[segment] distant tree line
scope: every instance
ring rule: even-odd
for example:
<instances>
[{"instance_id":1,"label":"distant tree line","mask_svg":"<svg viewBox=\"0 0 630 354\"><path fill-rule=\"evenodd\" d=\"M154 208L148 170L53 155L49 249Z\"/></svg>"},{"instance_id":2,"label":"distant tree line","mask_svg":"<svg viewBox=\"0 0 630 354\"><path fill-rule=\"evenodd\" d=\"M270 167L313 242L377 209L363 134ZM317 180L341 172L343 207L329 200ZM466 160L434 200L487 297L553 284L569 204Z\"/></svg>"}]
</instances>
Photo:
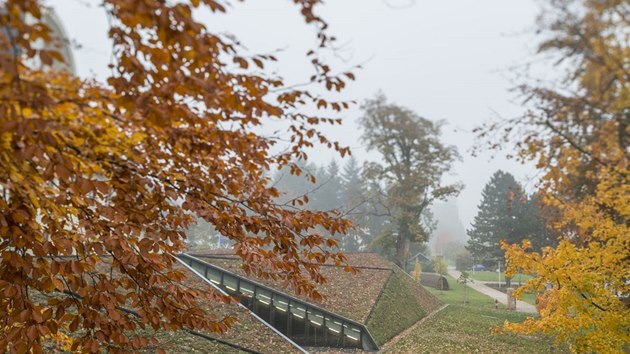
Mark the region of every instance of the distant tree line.
<instances>
[{"instance_id":1,"label":"distant tree line","mask_svg":"<svg viewBox=\"0 0 630 354\"><path fill-rule=\"evenodd\" d=\"M363 114L359 121L363 129L361 140L368 150L376 151L381 157L376 161L367 161L362 165L352 156L344 160L342 165L334 159L324 166L318 166L303 160L296 160L276 171L267 171L271 185L278 190L277 203L289 208L298 208L319 211L335 211L339 217L351 220L354 226L346 235L330 235L323 230L319 231L324 235L338 239L340 248L347 252L371 250L381 253L405 269L408 259L420 251L426 251L426 244L435 226L430 209L433 202L457 195L463 185L457 183L448 185L442 183L442 176L449 172L453 163L459 156L454 146L441 143L441 132L442 122L429 120L404 107L389 102L380 94L362 104ZM207 225L201 223L187 232L191 247L218 246L222 239Z\"/></svg>"},{"instance_id":2,"label":"distant tree line","mask_svg":"<svg viewBox=\"0 0 630 354\"><path fill-rule=\"evenodd\" d=\"M342 165L333 159L326 165L318 165L302 160L297 160L292 163L302 171L298 176L293 171L290 164L276 171L267 171L270 178L270 184L279 191L277 203L289 208L296 208L317 211L335 211L341 217L351 220L354 226L352 230L346 235L337 234L331 235L323 230L318 230L326 236L333 236L338 239L340 248L347 252L364 251L369 249L375 235L379 235L388 222L381 209L369 201L370 189L369 182L363 177L363 169L356 158L352 156L342 161ZM197 224L188 230L187 234L190 247L199 249L208 248L230 247L231 243L225 238L220 236L212 226L200 219ZM306 195L306 203L301 202Z\"/></svg>"},{"instance_id":3,"label":"distant tree line","mask_svg":"<svg viewBox=\"0 0 630 354\"><path fill-rule=\"evenodd\" d=\"M363 104L364 115L360 120L363 130L362 140L369 148L381 153L381 162L367 162L361 165L353 155L339 162L333 159L326 165L318 165L302 160L296 160L278 170L266 172L270 183L278 192L277 203L285 207L337 213L338 217L351 220L353 227L347 234L330 234L323 230L318 230L322 235L338 239L340 249L346 252L367 251L379 252L404 268L408 267L407 259L419 252L428 253L426 244L435 226L430 208L433 202L457 195L462 185L441 185L441 177L450 170L452 162L458 157L456 149L440 143L440 124L420 117L410 110L387 102L382 95ZM460 268L469 267L473 262L495 267L498 261L504 262L504 252L500 246L501 239L513 244L529 238L535 250L553 244L556 238L548 231L537 194L529 195L510 173L497 171L484 188L478 213L467 233L469 237L465 250L458 248L456 243L441 245L440 253L447 252ZM230 241L218 234L210 224L201 221L187 232L190 246L197 248L231 247ZM553 212L547 208L545 214ZM447 247L456 247L449 251Z\"/></svg>"},{"instance_id":4,"label":"distant tree line","mask_svg":"<svg viewBox=\"0 0 630 354\"><path fill-rule=\"evenodd\" d=\"M307 172L306 176L292 174L290 167L284 167L273 174L273 184L281 193L278 202L289 206L293 200L305 195L309 202L302 207L310 210L323 211L330 211L334 210L342 217L351 220L354 226L352 230L346 235L337 234L332 236L339 240L341 249L348 252L369 250L375 235L379 235L387 221L369 200L370 188L369 183L363 175L363 169L355 157L350 156L341 166L336 160L332 160L326 165L319 166L301 161L296 162L302 171Z\"/></svg>"}]
</instances>

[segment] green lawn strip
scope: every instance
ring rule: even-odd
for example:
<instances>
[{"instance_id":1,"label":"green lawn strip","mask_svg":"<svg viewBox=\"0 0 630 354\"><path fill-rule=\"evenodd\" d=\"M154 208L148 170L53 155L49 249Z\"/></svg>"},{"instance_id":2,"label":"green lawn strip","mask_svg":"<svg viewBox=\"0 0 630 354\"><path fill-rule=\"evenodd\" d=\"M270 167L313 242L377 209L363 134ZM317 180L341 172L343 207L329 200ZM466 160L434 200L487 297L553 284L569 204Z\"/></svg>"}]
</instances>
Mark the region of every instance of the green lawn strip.
<instances>
[{"instance_id":1,"label":"green lawn strip","mask_svg":"<svg viewBox=\"0 0 630 354\"><path fill-rule=\"evenodd\" d=\"M535 294L531 293L523 293L521 298L519 300L526 302L535 306L536 304L536 298ZM504 293L508 292L507 291L507 288L503 287L499 288L496 284L488 284L486 285Z\"/></svg>"},{"instance_id":2,"label":"green lawn strip","mask_svg":"<svg viewBox=\"0 0 630 354\"><path fill-rule=\"evenodd\" d=\"M510 311L498 310L485 306L479 307L470 305L452 304L448 307L417 327L393 346L387 353L466 353L470 352L493 353L567 353L565 349L556 347L551 340L546 338L503 333L493 334L492 328L502 325L505 320L519 322L525 320L527 315Z\"/></svg>"},{"instance_id":3,"label":"green lawn strip","mask_svg":"<svg viewBox=\"0 0 630 354\"><path fill-rule=\"evenodd\" d=\"M485 271L476 271L474 272L470 271L469 273L470 277L476 281L487 282L499 282L499 275L497 272ZM530 275L521 274L517 274L512 277L512 283L524 282L528 280L534 278ZM505 278L504 274L501 274L501 282L505 282Z\"/></svg>"},{"instance_id":4,"label":"green lawn strip","mask_svg":"<svg viewBox=\"0 0 630 354\"><path fill-rule=\"evenodd\" d=\"M452 276L446 276L446 277L452 290L439 292L441 291L429 287L425 288L428 290L445 303L454 304L462 304L465 296L465 289L463 284L459 283ZM490 308L495 308L495 303L493 299L476 291L469 287L469 298L472 306L478 306ZM535 299L535 295L530 293L524 293L521 300L533 305L536 305ZM499 309L506 309L505 305L499 303ZM506 288L500 288L494 288L505 293ZM491 283L489 286L494 287ZM516 287L518 285L513 283Z\"/></svg>"},{"instance_id":5,"label":"green lawn strip","mask_svg":"<svg viewBox=\"0 0 630 354\"><path fill-rule=\"evenodd\" d=\"M386 285L367 323L370 332L376 341L378 345L381 345L399 333L411 326L426 315L426 313L417 302L412 289L406 284L405 275L398 271L394 271Z\"/></svg>"},{"instance_id":6,"label":"green lawn strip","mask_svg":"<svg viewBox=\"0 0 630 354\"><path fill-rule=\"evenodd\" d=\"M447 275L446 277L448 281L450 289L442 291L427 287L429 291L443 302L450 304L463 304L464 302L466 289L463 284L459 283L452 277ZM491 309L495 309L495 300L469 287L468 292L469 302L467 306ZM498 303L499 309L506 309L505 305Z\"/></svg>"},{"instance_id":7,"label":"green lawn strip","mask_svg":"<svg viewBox=\"0 0 630 354\"><path fill-rule=\"evenodd\" d=\"M493 328L498 328L507 320L511 322L520 322L526 319L530 315L507 310L505 305L501 304L495 310L495 300L469 287L469 304L463 304L466 289L463 284L457 282L454 278L447 276L451 290L442 291L430 288L425 288L450 306L420 325L394 345L388 352L395 353L466 353L470 352L493 353L569 353L565 348L557 348L551 339L542 337L502 333L496 334L491 333Z\"/></svg>"}]
</instances>

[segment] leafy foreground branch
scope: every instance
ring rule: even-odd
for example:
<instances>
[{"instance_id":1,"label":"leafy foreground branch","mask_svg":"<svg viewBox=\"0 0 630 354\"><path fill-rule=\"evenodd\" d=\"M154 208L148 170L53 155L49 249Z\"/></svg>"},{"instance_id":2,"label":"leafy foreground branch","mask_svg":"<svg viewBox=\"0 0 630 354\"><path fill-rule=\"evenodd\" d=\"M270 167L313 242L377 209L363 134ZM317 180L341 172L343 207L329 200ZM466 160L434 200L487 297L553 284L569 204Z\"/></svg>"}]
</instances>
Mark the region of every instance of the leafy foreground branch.
<instances>
[{"instance_id":1,"label":"leafy foreground branch","mask_svg":"<svg viewBox=\"0 0 630 354\"><path fill-rule=\"evenodd\" d=\"M6 0L0 14L0 146L0 349L14 353L41 352L43 338L59 333L61 328L80 333L71 346L86 352L129 350L129 333L140 327L167 330L224 331L231 324L199 306L204 301L230 301L218 293L181 286L182 272L174 268L174 255L185 249L184 232L198 215L235 243L235 250L253 274L286 281L296 292L315 298L321 297L314 286L325 281L318 266L324 262L345 263L345 256L332 250L337 243L313 230L324 230L331 235L348 231L348 222L327 213L290 209L273 203L278 194L263 171L306 156L304 149L321 142L344 155L349 151L319 133L317 125L341 123L335 116L303 114L303 107L313 104L339 111L348 105L343 102L329 103L327 98L305 91L287 88L281 78L265 74L265 66L276 57L250 54L221 36L210 32L192 16L195 11L226 12L224 1L211 0L170 2L146 0L102 0L109 22L115 60L107 84L80 79L49 68L64 59L56 49L50 30L43 20L45 10L38 0ZM352 73L335 76L313 50L307 54L315 72L310 81L328 91L341 91ZM333 41L326 31L326 23L314 13L318 0L294 0L305 21L317 29L318 53L327 50ZM284 122L290 143L285 153L272 154L270 149L281 140L256 134L258 125L277 120ZM31 296L37 291L51 296L47 303L36 303ZM126 304L138 312L140 320L118 309ZM81 299L54 296L65 290L81 295ZM104 271L98 266L108 259L114 271ZM291 164L291 172L300 175L300 169ZM33 68L33 62L41 62L45 68ZM157 345L153 339L138 344Z\"/></svg>"}]
</instances>

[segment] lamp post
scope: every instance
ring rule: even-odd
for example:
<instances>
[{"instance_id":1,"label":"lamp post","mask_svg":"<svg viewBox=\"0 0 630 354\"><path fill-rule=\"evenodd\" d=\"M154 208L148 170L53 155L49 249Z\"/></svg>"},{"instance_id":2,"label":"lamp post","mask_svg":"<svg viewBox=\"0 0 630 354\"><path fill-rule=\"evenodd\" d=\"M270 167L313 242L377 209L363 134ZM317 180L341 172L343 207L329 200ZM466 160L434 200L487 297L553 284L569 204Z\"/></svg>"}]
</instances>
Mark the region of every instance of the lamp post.
<instances>
[{"instance_id":1,"label":"lamp post","mask_svg":"<svg viewBox=\"0 0 630 354\"><path fill-rule=\"evenodd\" d=\"M499 283L499 287L501 287L501 262L499 258L498 263L498 269Z\"/></svg>"}]
</instances>

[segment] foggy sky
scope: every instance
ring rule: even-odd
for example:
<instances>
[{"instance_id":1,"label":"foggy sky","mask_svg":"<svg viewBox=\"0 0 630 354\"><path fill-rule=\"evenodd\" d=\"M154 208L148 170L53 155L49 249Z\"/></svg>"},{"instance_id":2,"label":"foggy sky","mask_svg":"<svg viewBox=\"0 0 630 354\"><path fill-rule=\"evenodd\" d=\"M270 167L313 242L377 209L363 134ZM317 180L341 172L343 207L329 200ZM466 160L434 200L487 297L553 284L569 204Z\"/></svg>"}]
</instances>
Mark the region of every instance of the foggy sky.
<instances>
[{"instance_id":1,"label":"foggy sky","mask_svg":"<svg viewBox=\"0 0 630 354\"><path fill-rule=\"evenodd\" d=\"M380 89L392 102L408 107L428 119L445 120L448 124L442 133L445 143L456 145L462 157L448 181L460 181L467 185L457 199L462 223L467 228L477 211L483 186L497 169L510 172L529 189L533 188L535 173L532 168L498 157L491 159L494 153L488 152L474 158L468 153L474 141L473 128L496 116L515 117L522 112L517 95L509 90L515 86L510 68L521 66L533 59L535 44L532 33L538 8L534 0L359 0L328 0L319 12L330 25L330 33L338 37L338 57L329 56L336 68L342 71L360 63L364 68L356 72L358 78L343 94L343 98L359 102L371 97ZM304 25L296 7L288 0L250 0L243 4L234 2L228 15L198 17L212 30L235 34L246 48L252 52L268 53L279 49L280 62L275 69L290 83L305 82L311 74L303 54L315 44L314 29ZM47 4L55 8L70 37L83 47L74 51L79 76L100 79L107 77L111 53L107 33L107 21L97 0L48 0ZM361 160L377 159L377 155L368 153L360 144L357 120L361 113L356 104L352 109L343 113L344 126L325 130L331 137L351 147L354 155ZM325 164L336 155L323 148L310 154L312 162Z\"/></svg>"}]
</instances>

